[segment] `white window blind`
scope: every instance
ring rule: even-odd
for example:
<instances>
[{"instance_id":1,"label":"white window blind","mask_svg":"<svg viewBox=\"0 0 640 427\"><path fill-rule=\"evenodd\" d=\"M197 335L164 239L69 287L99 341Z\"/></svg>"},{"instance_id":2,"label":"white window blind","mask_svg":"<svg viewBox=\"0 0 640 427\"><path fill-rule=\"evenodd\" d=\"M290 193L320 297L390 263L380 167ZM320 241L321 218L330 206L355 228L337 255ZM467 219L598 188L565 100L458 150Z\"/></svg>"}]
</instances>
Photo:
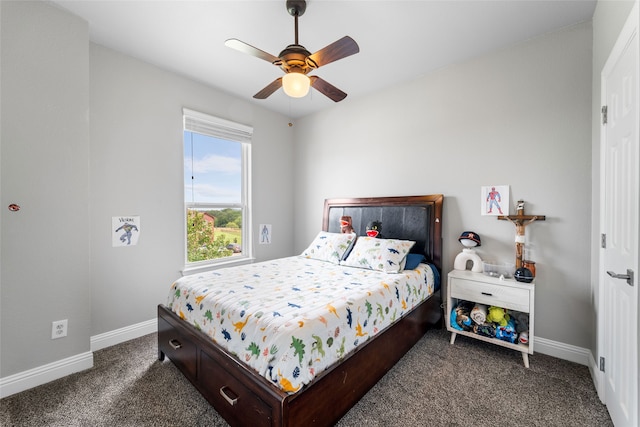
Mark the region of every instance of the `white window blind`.
<instances>
[{"instance_id":1,"label":"white window blind","mask_svg":"<svg viewBox=\"0 0 640 427\"><path fill-rule=\"evenodd\" d=\"M250 143L253 131L253 127L246 125L223 119L195 111L183 108L184 125L184 129L189 131L227 140L245 143Z\"/></svg>"}]
</instances>

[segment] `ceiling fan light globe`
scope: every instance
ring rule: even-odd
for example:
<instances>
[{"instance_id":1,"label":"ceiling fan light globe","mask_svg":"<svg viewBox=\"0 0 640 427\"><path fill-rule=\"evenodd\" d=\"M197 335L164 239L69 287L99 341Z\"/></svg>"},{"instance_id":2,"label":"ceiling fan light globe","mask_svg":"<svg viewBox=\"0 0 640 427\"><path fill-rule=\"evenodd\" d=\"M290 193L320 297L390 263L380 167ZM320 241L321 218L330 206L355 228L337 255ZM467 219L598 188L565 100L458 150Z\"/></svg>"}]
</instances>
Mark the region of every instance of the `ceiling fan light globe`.
<instances>
[{"instance_id":1,"label":"ceiling fan light globe","mask_svg":"<svg viewBox=\"0 0 640 427\"><path fill-rule=\"evenodd\" d=\"M308 94L310 86L310 80L308 76L304 74L292 72L284 75L282 79L282 86L285 93L289 96L295 98L300 98L305 96Z\"/></svg>"}]
</instances>

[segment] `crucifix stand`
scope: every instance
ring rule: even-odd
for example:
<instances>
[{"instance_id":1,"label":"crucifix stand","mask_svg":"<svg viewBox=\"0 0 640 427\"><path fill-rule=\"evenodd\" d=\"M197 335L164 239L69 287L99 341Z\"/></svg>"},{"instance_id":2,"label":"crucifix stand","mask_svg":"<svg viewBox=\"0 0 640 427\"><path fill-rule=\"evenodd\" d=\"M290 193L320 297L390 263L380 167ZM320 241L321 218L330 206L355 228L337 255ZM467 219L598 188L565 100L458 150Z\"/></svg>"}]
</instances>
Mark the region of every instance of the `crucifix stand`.
<instances>
[{"instance_id":1,"label":"crucifix stand","mask_svg":"<svg viewBox=\"0 0 640 427\"><path fill-rule=\"evenodd\" d=\"M525 238L525 227L535 221L545 221L545 215L524 215L524 201L521 200L517 202L517 215L503 215L497 216L498 220L506 220L512 223L516 226L516 235L515 239L516 245L516 269L523 266L523 262Z\"/></svg>"}]
</instances>

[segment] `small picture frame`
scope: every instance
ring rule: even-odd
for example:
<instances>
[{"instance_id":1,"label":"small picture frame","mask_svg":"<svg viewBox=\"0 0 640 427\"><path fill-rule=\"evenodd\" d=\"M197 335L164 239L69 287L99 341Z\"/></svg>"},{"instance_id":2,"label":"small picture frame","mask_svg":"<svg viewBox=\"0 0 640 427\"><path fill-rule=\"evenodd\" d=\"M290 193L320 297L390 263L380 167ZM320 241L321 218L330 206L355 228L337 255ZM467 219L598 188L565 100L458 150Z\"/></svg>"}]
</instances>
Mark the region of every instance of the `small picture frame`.
<instances>
[{"instance_id":1,"label":"small picture frame","mask_svg":"<svg viewBox=\"0 0 640 427\"><path fill-rule=\"evenodd\" d=\"M481 215L494 216L509 215L510 205L509 185L490 185L490 186L481 186Z\"/></svg>"}]
</instances>

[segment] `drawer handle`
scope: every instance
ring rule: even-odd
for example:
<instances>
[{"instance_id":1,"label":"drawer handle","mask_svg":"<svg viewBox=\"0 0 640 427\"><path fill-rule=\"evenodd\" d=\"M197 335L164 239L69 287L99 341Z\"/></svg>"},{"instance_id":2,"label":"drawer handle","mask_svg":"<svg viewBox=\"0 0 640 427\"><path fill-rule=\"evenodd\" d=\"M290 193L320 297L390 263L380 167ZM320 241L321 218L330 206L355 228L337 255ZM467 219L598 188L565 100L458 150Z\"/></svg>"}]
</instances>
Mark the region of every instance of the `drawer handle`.
<instances>
[{"instance_id":1,"label":"drawer handle","mask_svg":"<svg viewBox=\"0 0 640 427\"><path fill-rule=\"evenodd\" d=\"M226 393L225 389L227 389L227 386L224 386L220 388L220 395L232 406L233 406L237 403L238 399L238 397L232 398ZM232 392L234 395L236 394Z\"/></svg>"},{"instance_id":2,"label":"drawer handle","mask_svg":"<svg viewBox=\"0 0 640 427\"><path fill-rule=\"evenodd\" d=\"M492 293L485 292L481 292L482 295L489 296L493 296Z\"/></svg>"},{"instance_id":3,"label":"drawer handle","mask_svg":"<svg viewBox=\"0 0 640 427\"><path fill-rule=\"evenodd\" d=\"M169 340L169 344L174 350L178 350L178 349L182 348L182 344L178 341L175 339Z\"/></svg>"}]
</instances>

